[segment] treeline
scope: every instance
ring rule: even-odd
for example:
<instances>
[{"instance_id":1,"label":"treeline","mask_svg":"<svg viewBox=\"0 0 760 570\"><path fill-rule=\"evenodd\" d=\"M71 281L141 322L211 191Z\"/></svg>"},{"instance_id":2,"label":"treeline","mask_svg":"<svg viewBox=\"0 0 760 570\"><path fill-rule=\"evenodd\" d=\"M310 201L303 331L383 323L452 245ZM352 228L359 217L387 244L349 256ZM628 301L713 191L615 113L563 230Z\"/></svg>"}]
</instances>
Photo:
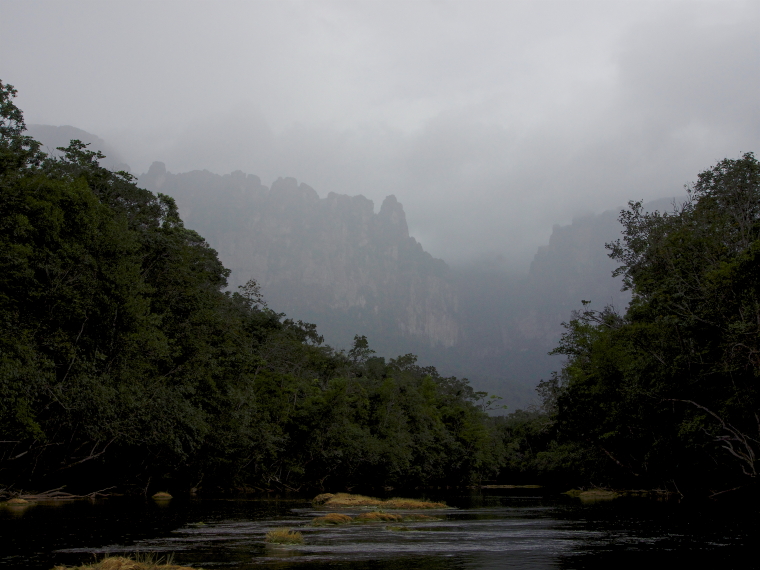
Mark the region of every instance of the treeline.
<instances>
[{"instance_id":1,"label":"treeline","mask_svg":"<svg viewBox=\"0 0 760 570\"><path fill-rule=\"evenodd\" d=\"M519 469L545 476L563 474L577 483L639 488L663 487L675 493L719 495L729 491L756 492L760 450L760 162L749 152L736 160L726 159L701 174L689 190L689 200L665 213L644 213L641 203L633 203L620 215L624 238L608 245L610 256L621 264L618 271L634 298L624 315L609 307L597 312L588 306L574 314L555 353L568 357L563 370L541 386L545 411L507 420L510 445L521 445Z\"/></svg>"},{"instance_id":2,"label":"treeline","mask_svg":"<svg viewBox=\"0 0 760 570\"><path fill-rule=\"evenodd\" d=\"M84 492L111 486L138 489L284 489L337 488L355 485L462 485L496 475L504 445L484 411L484 394L474 392L465 380L441 377L434 368L419 367L411 354L388 361L374 356L364 337L357 337L352 350L343 353L323 344L313 325L290 320L266 307L254 281L235 293L224 292L228 272L201 236L183 226L173 199L138 188L129 174L99 167L100 156L74 140L59 158L45 155L36 141L24 135L23 115L13 103L13 87L0 85L0 487L48 489L62 484Z\"/></svg>"},{"instance_id":3,"label":"treeline","mask_svg":"<svg viewBox=\"0 0 760 570\"><path fill-rule=\"evenodd\" d=\"M622 213L623 240L608 246L634 299L624 315L609 308L576 312L556 352L568 358L562 370L538 387L543 406L494 418L486 414L498 399L473 390L465 379L441 376L434 367L420 367L412 354L387 361L375 356L363 336L346 353L326 346L313 325L289 319L267 307L254 280L234 294L226 291L228 272L201 236L183 226L173 199L138 188L129 174L100 167L101 156L75 140L59 157L47 156L25 132L22 113L14 104L15 89L0 82L0 489L48 489L65 484L75 493L113 486L132 491L259 489L296 490L391 486L466 485L484 481L631 488L666 488L677 493L711 494L756 487L760 436L760 165L752 154L722 162L699 176L687 202L668 213L645 213L638 202Z\"/></svg>"}]
</instances>

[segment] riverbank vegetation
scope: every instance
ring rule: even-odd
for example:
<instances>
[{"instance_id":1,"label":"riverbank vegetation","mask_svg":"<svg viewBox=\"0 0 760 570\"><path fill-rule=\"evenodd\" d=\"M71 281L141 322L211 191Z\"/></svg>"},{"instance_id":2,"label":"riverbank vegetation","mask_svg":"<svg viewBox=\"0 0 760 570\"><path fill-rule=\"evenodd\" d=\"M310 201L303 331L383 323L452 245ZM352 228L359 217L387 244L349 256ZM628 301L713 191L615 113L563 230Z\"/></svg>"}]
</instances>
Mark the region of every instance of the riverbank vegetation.
<instances>
[{"instance_id":1,"label":"riverbank vegetation","mask_svg":"<svg viewBox=\"0 0 760 570\"><path fill-rule=\"evenodd\" d=\"M324 344L316 328L268 308L254 280L236 292L226 291L228 273L202 236L184 226L173 198L141 189L127 172L111 172L99 165L101 157L76 140L56 158L41 152L40 144L24 134L23 114L14 104L15 89L0 82L0 465L0 498L10 498L23 489L60 489L82 494L107 489L151 495L157 491L304 491L313 489L446 487L489 483L550 483L569 487L664 488L680 493L719 493L749 487L757 479L760 444L760 167L753 154L722 162L699 176L687 202L670 213L645 213L638 202L622 213L623 239L609 247L634 298L626 313L586 306L571 319L557 352L568 357L562 370L539 386L543 407L491 419L483 408L488 395L474 391L466 379L442 376L434 367L422 367L410 353L390 360L375 356L365 337L357 336L350 351L336 350Z\"/></svg>"},{"instance_id":2,"label":"riverbank vegetation","mask_svg":"<svg viewBox=\"0 0 760 570\"><path fill-rule=\"evenodd\" d=\"M291 320L267 307L254 281L234 293L225 290L228 271L201 236L184 227L172 198L139 188L127 172L111 172L99 166L100 157L75 140L58 158L41 153L39 143L24 135L24 123L11 86L0 85L0 423L0 482L7 497L20 488L44 490L63 486L75 493L107 488L150 495L157 491L294 490L327 488L472 484L497 474L503 446L466 379L441 376L434 367L420 367L412 354L388 360L374 356L365 338L358 336L351 351L340 351L325 345L313 325Z\"/></svg>"},{"instance_id":3,"label":"riverbank vegetation","mask_svg":"<svg viewBox=\"0 0 760 570\"><path fill-rule=\"evenodd\" d=\"M562 370L540 387L544 402L543 410L516 414L501 420L507 444L507 467L520 472L561 478L570 484L606 486L621 489L661 489L680 494L708 494L715 497L732 491L756 492L760 444L760 162L749 152L738 159L726 159L699 175L697 182L689 187L688 200L665 213L645 213L640 202L633 202L621 213L622 239L607 246L634 298L624 314L611 307L593 311L587 302L566 325L566 331L555 353L568 357Z\"/></svg>"}]
</instances>

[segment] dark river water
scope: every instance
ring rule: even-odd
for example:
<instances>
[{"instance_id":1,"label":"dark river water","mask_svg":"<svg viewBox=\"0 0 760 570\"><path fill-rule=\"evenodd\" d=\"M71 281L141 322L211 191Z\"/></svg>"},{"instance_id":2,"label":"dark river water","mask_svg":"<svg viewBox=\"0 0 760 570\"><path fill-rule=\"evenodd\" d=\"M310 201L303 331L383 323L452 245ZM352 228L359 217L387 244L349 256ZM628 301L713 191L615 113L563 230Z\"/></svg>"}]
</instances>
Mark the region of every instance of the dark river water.
<instances>
[{"instance_id":1,"label":"dark river water","mask_svg":"<svg viewBox=\"0 0 760 570\"><path fill-rule=\"evenodd\" d=\"M493 489L427 497L446 501L452 508L432 513L443 520L403 524L409 531L388 530L385 523L359 524L337 527L311 527L310 519L325 512L313 508L305 498L253 499L174 499L165 504L132 498L41 504L20 508L0 507L0 569L50 570L55 564L80 564L106 554L173 553L175 562L210 569L295 568L306 570L348 568L380 570L427 569L565 568L569 569L625 567L709 567L724 569L753 567L758 540L758 508L743 509L712 503L625 497L609 501L589 503L540 489ZM304 545L271 547L263 543L265 532L277 527L290 527L303 532ZM343 509L346 514L358 514L359 510Z\"/></svg>"}]
</instances>

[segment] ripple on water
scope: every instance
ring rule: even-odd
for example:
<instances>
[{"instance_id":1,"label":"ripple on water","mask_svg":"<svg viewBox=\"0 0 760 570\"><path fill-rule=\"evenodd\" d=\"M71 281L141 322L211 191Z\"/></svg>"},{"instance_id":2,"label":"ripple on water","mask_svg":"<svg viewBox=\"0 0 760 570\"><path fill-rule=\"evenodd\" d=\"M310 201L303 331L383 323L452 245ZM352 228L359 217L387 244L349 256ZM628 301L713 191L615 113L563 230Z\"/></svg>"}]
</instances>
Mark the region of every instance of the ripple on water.
<instances>
[{"instance_id":1,"label":"ripple on water","mask_svg":"<svg viewBox=\"0 0 760 570\"><path fill-rule=\"evenodd\" d=\"M175 553L177 561L213 570L220 568L243 570L264 564L320 570L342 565L355 570L460 570L500 568L604 568L623 559L642 565L662 563L664 559L682 563L687 552L694 552L699 562L719 561L722 568L732 568L732 560L754 548L754 538L738 517L717 511L636 500L586 506L562 496L513 498L504 492L485 501L458 504L477 508L446 509L429 512L442 520L393 523L389 531L385 522L314 527L310 520L326 513L324 509L308 507L306 502L288 503L254 501L175 500L162 510L147 502L111 501L98 505L80 504L50 510L40 505L13 519L0 513L0 532L6 549L0 553L0 570L23 567L28 570L48 570L57 564L80 564L95 555L142 552ZM276 527L291 527L304 533L304 545L274 546L263 543L266 532ZM367 510L340 509L353 517ZM402 532L392 527L404 527L411 532Z\"/></svg>"},{"instance_id":2,"label":"ripple on water","mask_svg":"<svg viewBox=\"0 0 760 570\"><path fill-rule=\"evenodd\" d=\"M472 553L498 553L539 551L548 556L569 552L577 541L600 535L598 531L583 530L576 525L546 516L535 518L518 509L482 509L437 511L443 520L403 523L411 532L397 532L386 530L386 523L369 523L322 527L311 527L309 521L324 512L310 509L293 509L294 516L254 520L243 520L188 524L174 531L171 536L138 541L129 547L114 544L98 549L64 549L67 553L87 552L112 553L134 551L176 552L193 551L200 555L220 548L248 552L254 562L265 563L296 557L301 562L367 560L391 557L408 557L423 553L428 556L448 556ZM275 527L292 527L303 533L305 544L273 547L262 543L265 533ZM347 514L355 515L362 511L341 510ZM544 509L541 514L547 514L550 510Z\"/></svg>"}]
</instances>

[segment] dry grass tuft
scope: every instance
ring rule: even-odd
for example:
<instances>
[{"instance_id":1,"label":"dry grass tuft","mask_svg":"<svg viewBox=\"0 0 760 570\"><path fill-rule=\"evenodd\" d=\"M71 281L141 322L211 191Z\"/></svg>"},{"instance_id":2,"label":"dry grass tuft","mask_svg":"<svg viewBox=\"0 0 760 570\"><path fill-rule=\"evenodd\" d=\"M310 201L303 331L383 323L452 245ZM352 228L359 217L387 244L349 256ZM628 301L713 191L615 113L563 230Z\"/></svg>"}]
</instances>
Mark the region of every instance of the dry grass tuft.
<instances>
[{"instance_id":1,"label":"dry grass tuft","mask_svg":"<svg viewBox=\"0 0 760 570\"><path fill-rule=\"evenodd\" d=\"M316 526L331 525L349 524L353 521L352 517L344 514L338 513L328 513L327 515L313 519L312 524Z\"/></svg>"},{"instance_id":2,"label":"dry grass tuft","mask_svg":"<svg viewBox=\"0 0 760 570\"><path fill-rule=\"evenodd\" d=\"M380 506L383 502L382 500L361 495L356 495L345 493L337 493L322 503L326 506L331 507L351 507Z\"/></svg>"},{"instance_id":3,"label":"dry grass tuft","mask_svg":"<svg viewBox=\"0 0 760 570\"><path fill-rule=\"evenodd\" d=\"M401 532L407 532L413 530L409 528L404 526L386 526L385 529L390 531Z\"/></svg>"},{"instance_id":4,"label":"dry grass tuft","mask_svg":"<svg viewBox=\"0 0 760 570\"><path fill-rule=\"evenodd\" d=\"M385 500L359 495L355 495L346 493L337 493L325 499L328 494L319 495L314 500L315 505L318 498L321 504L327 507L353 508L360 507L378 507L394 509L424 509L445 508L448 506L444 503L432 502L412 499L396 498Z\"/></svg>"},{"instance_id":5,"label":"dry grass tuft","mask_svg":"<svg viewBox=\"0 0 760 570\"><path fill-rule=\"evenodd\" d=\"M165 560L163 557L157 558L150 554L135 557L134 558L124 557L112 557L108 556L96 563L89 565L84 565L76 567L57 566L52 570L201 570L173 564L172 556Z\"/></svg>"},{"instance_id":6,"label":"dry grass tuft","mask_svg":"<svg viewBox=\"0 0 760 570\"><path fill-rule=\"evenodd\" d=\"M383 506L387 508L398 509L430 509L445 508L448 506L444 503L438 502L423 501L403 498L393 498L384 502Z\"/></svg>"},{"instance_id":7,"label":"dry grass tuft","mask_svg":"<svg viewBox=\"0 0 760 570\"><path fill-rule=\"evenodd\" d=\"M377 522L381 521L386 522L400 522L403 520L402 516L396 514L386 513L379 511L375 511L373 512L363 513L357 516L356 519L357 521L366 522Z\"/></svg>"},{"instance_id":8,"label":"dry grass tuft","mask_svg":"<svg viewBox=\"0 0 760 570\"><path fill-rule=\"evenodd\" d=\"M157 492L151 497L155 500L168 500L174 498L167 492Z\"/></svg>"},{"instance_id":9,"label":"dry grass tuft","mask_svg":"<svg viewBox=\"0 0 760 570\"><path fill-rule=\"evenodd\" d=\"M312 504L316 506L322 505L335 496L334 494L328 493L318 494L312 501Z\"/></svg>"},{"instance_id":10,"label":"dry grass tuft","mask_svg":"<svg viewBox=\"0 0 760 570\"><path fill-rule=\"evenodd\" d=\"M276 528L266 533L265 542L272 544L303 544L304 540L302 534L289 528Z\"/></svg>"}]
</instances>

